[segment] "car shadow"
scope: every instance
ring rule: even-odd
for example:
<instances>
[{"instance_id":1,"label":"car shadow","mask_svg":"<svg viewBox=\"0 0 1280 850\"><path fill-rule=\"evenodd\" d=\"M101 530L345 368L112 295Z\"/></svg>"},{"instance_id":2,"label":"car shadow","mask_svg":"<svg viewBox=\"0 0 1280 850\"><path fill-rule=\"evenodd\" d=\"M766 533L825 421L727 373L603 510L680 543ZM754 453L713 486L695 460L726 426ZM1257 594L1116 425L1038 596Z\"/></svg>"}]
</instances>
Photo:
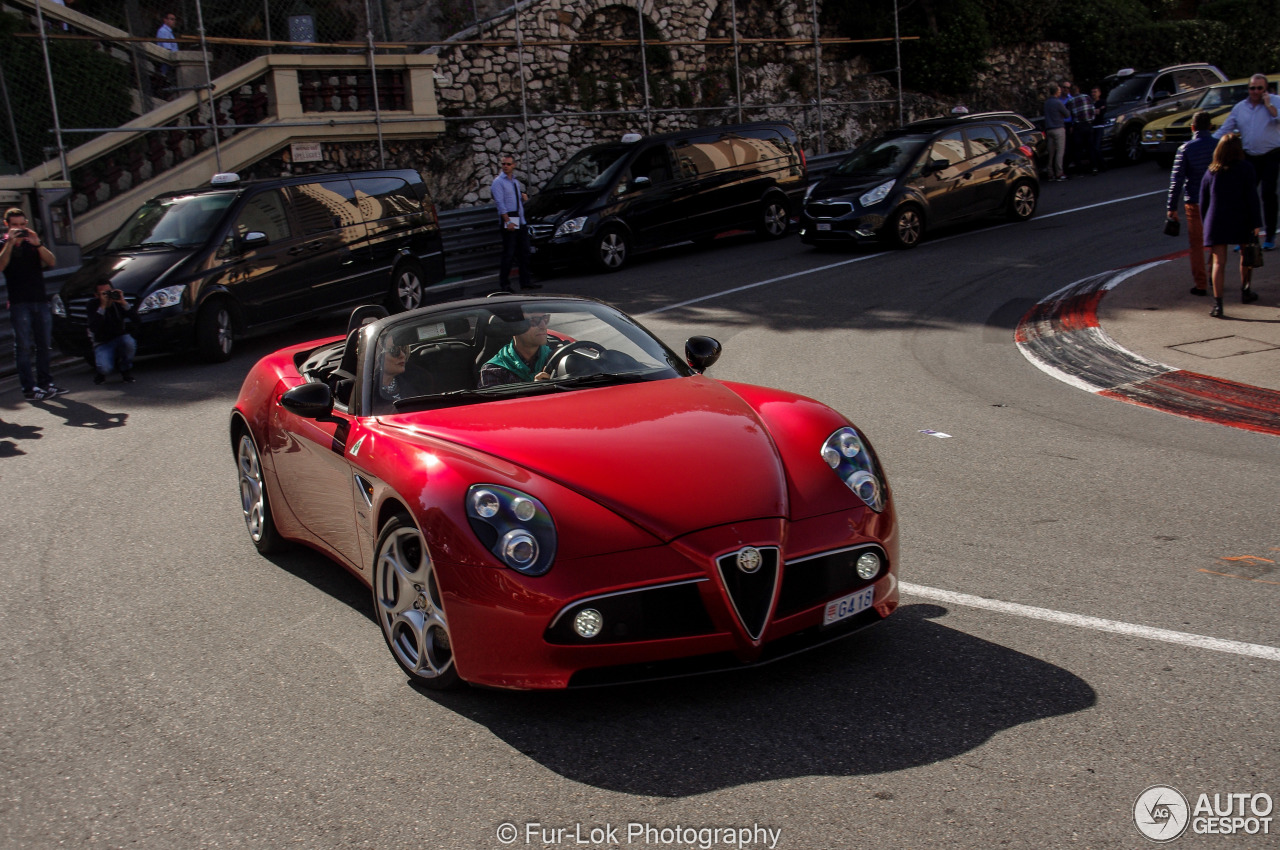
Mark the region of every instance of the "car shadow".
<instances>
[{"instance_id":1,"label":"car shadow","mask_svg":"<svg viewBox=\"0 0 1280 850\"><path fill-rule=\"evenodd\" d=\"M575 782L624 793L661 797L684 797L757 782L814 775L851 776L883 773L936 762L970 751L1000 732L1025 723L1084 710L1096 704L1097 694L1084 680L1059 667L935 622L947 610L936 605L906 605L880 626L823 648L761 668L640 685L549 693L511 693L475 689L442 693L419 689L424 696L481 725L540 765Z\"/></svg>"}]
</instances>

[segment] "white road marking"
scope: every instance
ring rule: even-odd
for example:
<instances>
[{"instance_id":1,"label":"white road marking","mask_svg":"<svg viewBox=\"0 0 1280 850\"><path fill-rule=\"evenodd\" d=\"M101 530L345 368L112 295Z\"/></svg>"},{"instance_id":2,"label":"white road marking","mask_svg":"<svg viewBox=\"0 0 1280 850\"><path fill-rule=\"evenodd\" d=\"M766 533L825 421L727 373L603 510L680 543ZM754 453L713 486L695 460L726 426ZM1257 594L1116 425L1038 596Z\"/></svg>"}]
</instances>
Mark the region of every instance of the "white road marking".
<instances>
[{"instance_id":1,"label":"white road marking","mask_svg":"<svg viewBox=\"0 0 1280 850\"><path fill-rule=\"evenodd\" d=\"M899 586L903 593L935 601L976 608L1076 627L1189 646L1207 650L1259 658L1272 661L1280 661L1280 648L1198 635L1063 612L901 582Z\"/></svg>"}]
</instances>

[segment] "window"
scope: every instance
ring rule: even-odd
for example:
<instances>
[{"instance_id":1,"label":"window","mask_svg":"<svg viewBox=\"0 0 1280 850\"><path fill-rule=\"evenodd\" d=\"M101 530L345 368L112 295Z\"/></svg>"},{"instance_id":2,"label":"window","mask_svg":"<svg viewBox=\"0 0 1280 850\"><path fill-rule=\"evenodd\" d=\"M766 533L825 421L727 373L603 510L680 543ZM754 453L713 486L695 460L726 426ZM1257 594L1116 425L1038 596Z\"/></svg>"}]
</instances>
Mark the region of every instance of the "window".
<instances>
[{"instance_id":1,"label":"window","mask_svg":"<svg viewBox=\"0 0 1280 850\"><path fill-rule=\"evenodd\" d=\"M933 144L929 157L933 161L944 160L948 168L964 161L967 157L962 130L953 130L938 138Z\"/></svg>"},{"instance_id":2,"label":"window","mask_svg":"<svg viewBox=\"0 0 1280 850\"><path fill-rule=\"evenodd\" d=\"M305 235L313 235L360 223L361 218L350 181L344 179L296 185L288 188L289 198Z\"/></svg>"},{"instance_id":3,"label":"window","mask_svg":"<svg viewBox=\"0 0 1280 850\"><path fill-rule=\"evenodd\" d=\"M420 212L416 196L407 182L401 178L389 176L364 176L352 178L352 182L355 202L366 222Z\"/></svg>"},{"instance_id":4,"label":"window","mask_svg":"<svg viewBox=\"0 0 1280 850\"><path fill-rule=\"evenodd\" d=\"M631 167L631 175L633 180L640 177L647 177L654 185L663 183L671 179L672 173L668 148L664 145L659 145L651 148L639 154Z\"/></svg>"},{"instance_id":5,"label":"window","mask_svg":"<svg viewBox=\"0 0 1280 850\"><path fill-rule=\"evenodd\" d=\"M250 232L263 232L271 244L287 238L291 235L291 229L279 190L269 190L250 197L239 215L233 228L236 235L242 238Z\"/></svg>"},{"instance_id":6,"label":"window","mask_svg":"<svg viewBox=\"0 0 1280 850\"><path fill-rule=\"evenodd\" d=\"M703 176L735 165L732 141L717 134L688 139L676 143L676 155L681 175L686 177Z\"/></svg>"},{"instance_id":7,"label":"window","mask_svg":"<svg viewBox=\"0 0 1280 850\"><path fill-rule=\"evenodd\" d=\"M1179 87L1173 73L1167 73L1158 77L1151 89L1151 93L1153 97L1166 97L1186 89Z\"/></svg>"},{"instance_id":8,"label":"window","mask_svg":"<svg viewBox=\"0 0 1280 850\"><path fill-rule=\"evenodd\" d=\"M991 125L983 125L968 129L967 136L975 156L982 155L992 155L1008 148L1007 141L1007 136L1000 132L998 127Z\"/></svg>"}]
</instances>

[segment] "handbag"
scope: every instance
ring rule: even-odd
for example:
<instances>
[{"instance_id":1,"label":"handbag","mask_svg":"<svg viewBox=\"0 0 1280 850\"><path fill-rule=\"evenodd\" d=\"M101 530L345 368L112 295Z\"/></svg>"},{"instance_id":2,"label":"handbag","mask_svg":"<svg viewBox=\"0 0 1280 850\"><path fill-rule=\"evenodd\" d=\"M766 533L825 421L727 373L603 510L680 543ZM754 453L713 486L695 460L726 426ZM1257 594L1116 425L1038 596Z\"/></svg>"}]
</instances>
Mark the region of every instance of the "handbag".
<instances>
[{"instance_id":1,"label":"handbag","mask_svg":"<svg viewBox=\"0 0 1280 850\"><path fill-rule=\"evenodd\" d=\"M1180 219L1165 219L1163 231L1166 235L1175 237L1180 234Z\"/></svg>"},{"instance_id":2,"label":"handbag","mask_svg":"<svg viewBox=\"0 0 1280 850\"><path fill-rule=\"evenodd\" d=\"M1250 243L1242 244L1241 251L1242 264L1250 268L1261 268L1264 264L1263 254L1260 244L1256 241Z\"/></svg>"}]
</instances>

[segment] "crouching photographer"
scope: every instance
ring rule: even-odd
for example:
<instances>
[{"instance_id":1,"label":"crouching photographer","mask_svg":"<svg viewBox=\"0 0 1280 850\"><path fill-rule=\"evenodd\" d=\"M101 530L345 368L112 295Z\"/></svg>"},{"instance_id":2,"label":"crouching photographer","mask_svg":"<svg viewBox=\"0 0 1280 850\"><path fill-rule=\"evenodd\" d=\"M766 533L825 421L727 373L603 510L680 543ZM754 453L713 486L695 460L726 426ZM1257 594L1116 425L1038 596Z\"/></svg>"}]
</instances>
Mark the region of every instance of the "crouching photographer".
<instances>
[{"instance_id":1,"label":"crouching photographer","mask_svg":"<svg viewBox=\"0 0 1280 850\"><path fill-rule=\"evenodd\" d=\"M102 385L112 370L118 368L124 382L131 382L135 380L132 374L133 360L136 350L136 341L128 331L128 323L137 317L136 307L128 308L122 291L113 288L109 282L103 280L95 286L96 307L91 305L88 314L88 330L93 346L96 371L93 383Z\"/></svg>"}]
</instances>

